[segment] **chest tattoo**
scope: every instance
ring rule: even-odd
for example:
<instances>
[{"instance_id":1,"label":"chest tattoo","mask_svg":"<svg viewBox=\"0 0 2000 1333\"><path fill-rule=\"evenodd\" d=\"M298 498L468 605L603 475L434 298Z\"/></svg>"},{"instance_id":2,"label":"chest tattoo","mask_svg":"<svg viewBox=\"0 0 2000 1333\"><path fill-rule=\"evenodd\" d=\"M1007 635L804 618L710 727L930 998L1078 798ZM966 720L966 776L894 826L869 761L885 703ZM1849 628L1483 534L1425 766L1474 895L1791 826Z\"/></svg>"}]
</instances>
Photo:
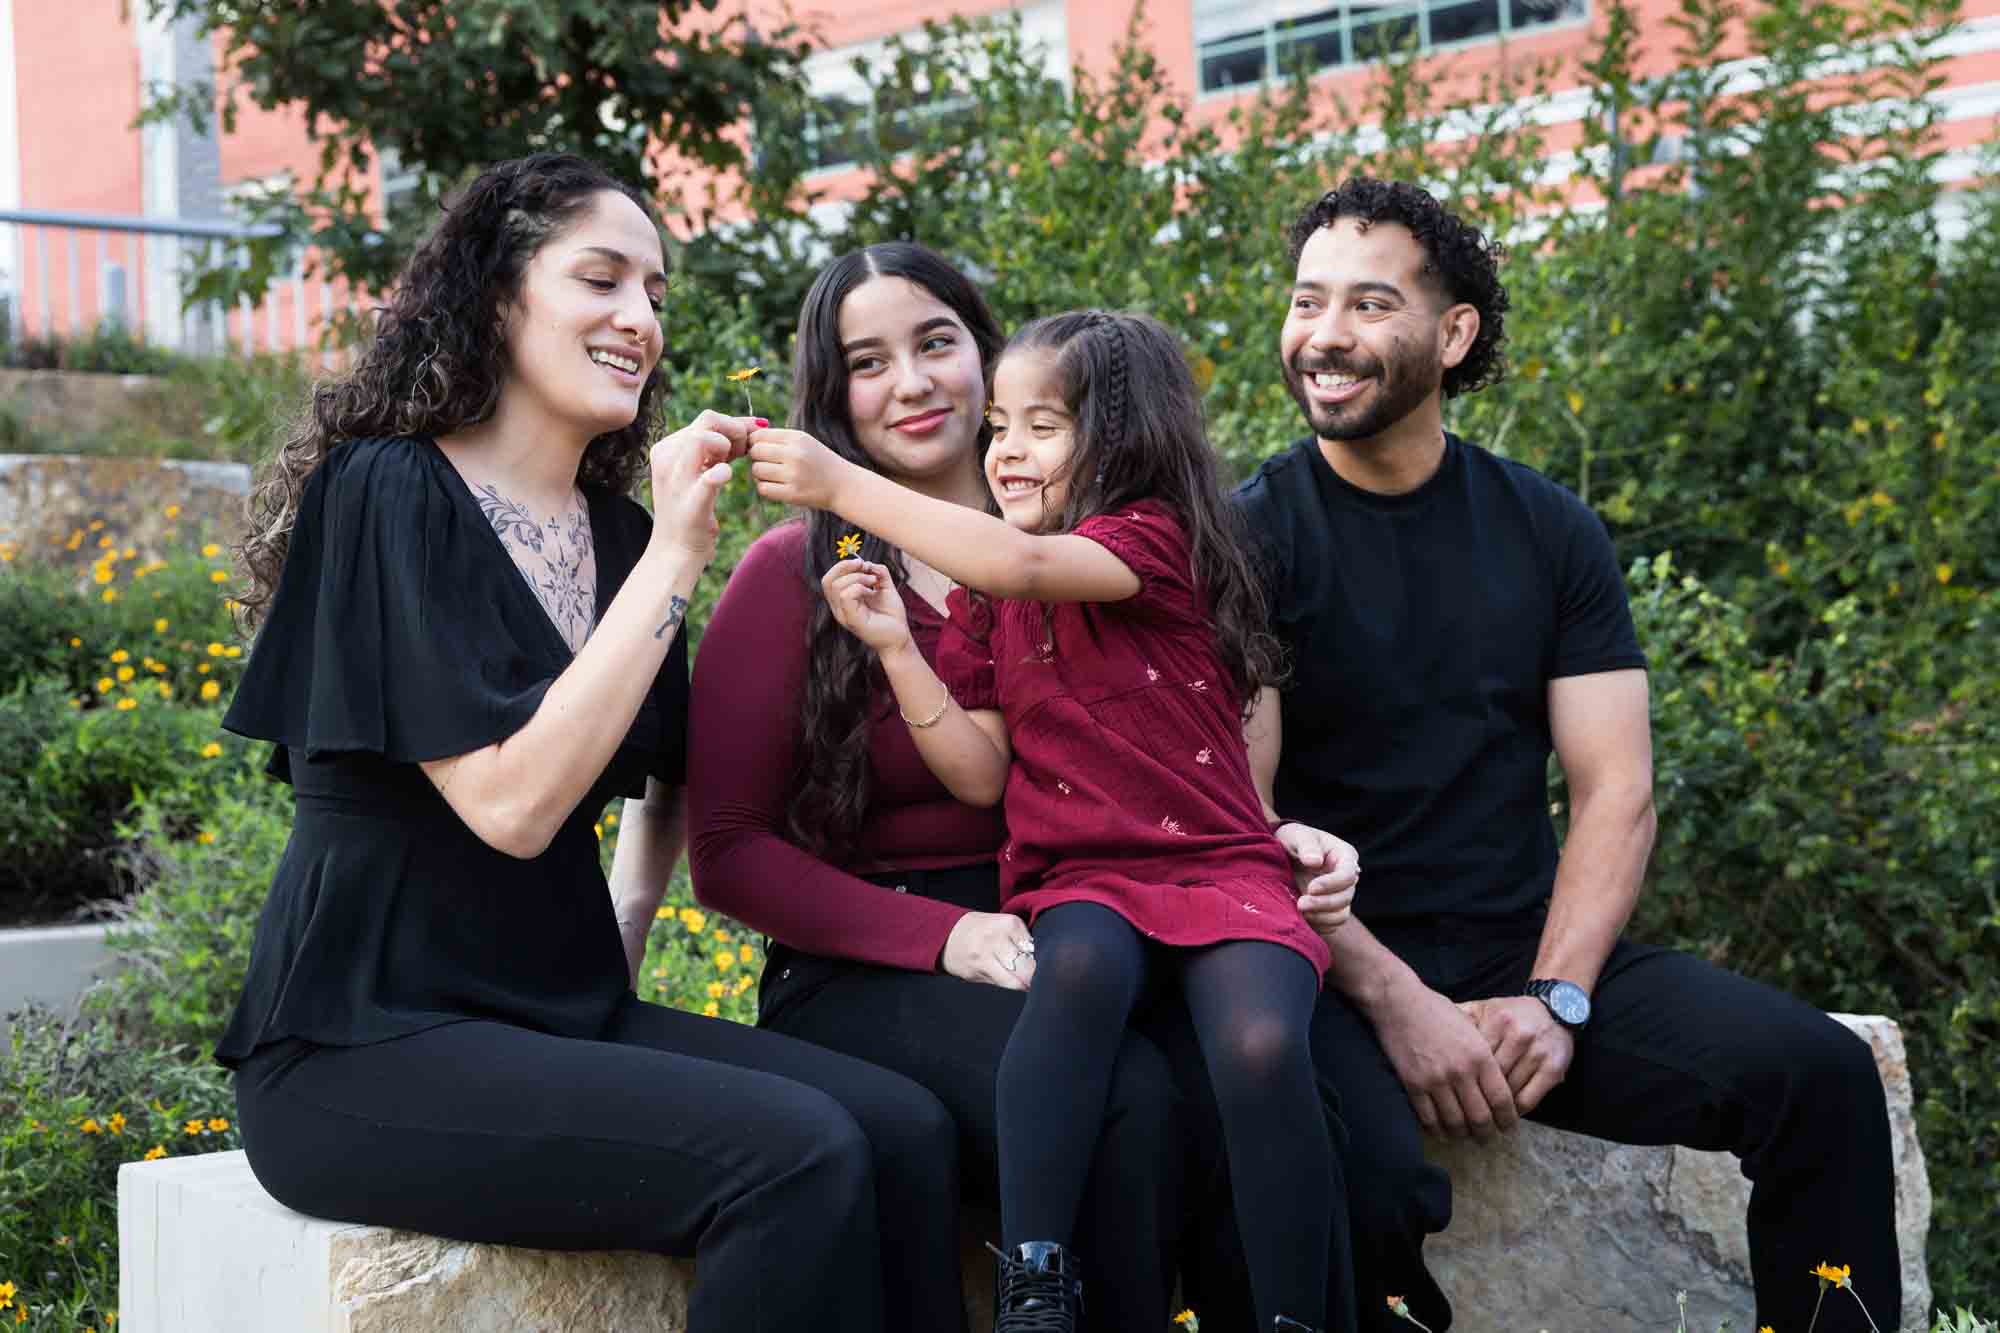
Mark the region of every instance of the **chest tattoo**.
<instances>
[{"instance_id":1,"label":"chest tattoo","mask_svg":"<svg viewBox=\"0 0 2000 1333\"><path fill-rule=\"evenodd\" d=\"M479 506L571 651L578 652L593 626L595 614L595 560L587 509L578 494L567 512L543 517L501 494L489 483L474 488Z\"/></svg>"}]
</instances>

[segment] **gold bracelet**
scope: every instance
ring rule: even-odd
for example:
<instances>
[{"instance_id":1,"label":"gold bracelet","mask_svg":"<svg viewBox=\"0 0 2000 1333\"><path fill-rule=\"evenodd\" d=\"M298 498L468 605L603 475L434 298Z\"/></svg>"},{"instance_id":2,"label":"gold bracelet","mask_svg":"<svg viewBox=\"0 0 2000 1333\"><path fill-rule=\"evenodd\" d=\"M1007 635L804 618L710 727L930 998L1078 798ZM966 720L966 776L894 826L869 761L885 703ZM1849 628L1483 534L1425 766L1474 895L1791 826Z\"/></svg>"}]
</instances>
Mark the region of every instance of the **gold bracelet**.
<instances>
[{"instance_id":1,"label":"gold bracelet","mask_svg":"<svg viewBox=\"0 0 2000 1333\"><path fill-rule=\"evenodd\" d=\"M919 720L910 718L899 709L899 715L908 726L915 729L925 729L936 725L942 718L951 704L951 696L948 689L943 700L935 711L925 719Z\"/></svg>"}]
</instances>

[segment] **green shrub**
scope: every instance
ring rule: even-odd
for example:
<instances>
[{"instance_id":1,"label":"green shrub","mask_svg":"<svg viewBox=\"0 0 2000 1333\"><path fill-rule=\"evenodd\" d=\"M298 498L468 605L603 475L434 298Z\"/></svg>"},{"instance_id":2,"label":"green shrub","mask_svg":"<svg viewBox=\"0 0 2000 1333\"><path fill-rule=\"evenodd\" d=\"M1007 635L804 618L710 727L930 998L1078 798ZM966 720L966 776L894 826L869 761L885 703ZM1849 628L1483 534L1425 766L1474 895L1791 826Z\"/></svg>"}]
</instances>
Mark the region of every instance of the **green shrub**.
<instances>
[{"instance_id":1,"label":"green shrub","mask_svg":"<svg viewBox=\"0 0 2000 1333\"><path fill-rule=\"evenodd\" d=\"M236 1148L233 1100L226 1073L186 1049L133 1044L107 1019L92 1016L68 1023L44 1011L30 1010L14 1018L10 1055L0 1070L0 1199L0 1288L26 1320L7 1319L5 1327L70 1332L88 1325L107 1329L118 1297L116 1172L123 1163L155 1157L181 1156Z\"/></svg>"}]
</instances>

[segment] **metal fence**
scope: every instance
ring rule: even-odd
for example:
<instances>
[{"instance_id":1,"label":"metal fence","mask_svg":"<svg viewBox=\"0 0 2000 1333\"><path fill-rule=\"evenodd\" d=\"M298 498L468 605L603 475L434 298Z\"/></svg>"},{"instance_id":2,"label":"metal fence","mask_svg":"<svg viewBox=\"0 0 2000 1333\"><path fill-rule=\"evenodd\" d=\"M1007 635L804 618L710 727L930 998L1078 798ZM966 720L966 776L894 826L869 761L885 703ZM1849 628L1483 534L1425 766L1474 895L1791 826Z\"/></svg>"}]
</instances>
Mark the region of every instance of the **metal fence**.
<instances>
[{"instance_id":1,"label":"metal fence","mask_svg":"<svg viewBox=\"0 0 2000 1333\"><path fill-rule=\"evenodd\" d=\"M334 315L358 308L346 284L306 277L295 258L293 270L274 281L259 302L244 298L230 308L218 301L190 304L183 297L183 277L192 267L227 260L243 263L248 242L277 234L275 227L32 209L0 209L0 299L5 305L5 326L11 339L86 337L103 329L117 329L156 346L200 354L325 351L320 335Z\"/></svg>"}]
</instances>

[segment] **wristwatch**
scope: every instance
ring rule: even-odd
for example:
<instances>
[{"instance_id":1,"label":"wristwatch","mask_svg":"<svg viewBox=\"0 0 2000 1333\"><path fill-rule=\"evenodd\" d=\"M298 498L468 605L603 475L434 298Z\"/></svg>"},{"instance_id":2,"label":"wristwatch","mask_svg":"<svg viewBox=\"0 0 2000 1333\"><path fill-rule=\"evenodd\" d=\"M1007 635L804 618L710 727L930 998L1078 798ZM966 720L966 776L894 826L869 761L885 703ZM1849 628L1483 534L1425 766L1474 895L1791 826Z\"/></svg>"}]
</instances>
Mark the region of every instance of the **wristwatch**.
<instances>
[{"instance_id":1,"label":"wristwatch","mask_svg":"<svg viewBox=\"0 0 2000 1333\"><path fill-rule=\"evenodd\" d=\"M1569 981L1556 979L1534 979L1527 982L1523 993L1541 1001L1560 1025L1574 1032L1581 1029L1588 1021L1591 1013L1591 998L1581 987Z\"/></svg>"}]
</instances>

